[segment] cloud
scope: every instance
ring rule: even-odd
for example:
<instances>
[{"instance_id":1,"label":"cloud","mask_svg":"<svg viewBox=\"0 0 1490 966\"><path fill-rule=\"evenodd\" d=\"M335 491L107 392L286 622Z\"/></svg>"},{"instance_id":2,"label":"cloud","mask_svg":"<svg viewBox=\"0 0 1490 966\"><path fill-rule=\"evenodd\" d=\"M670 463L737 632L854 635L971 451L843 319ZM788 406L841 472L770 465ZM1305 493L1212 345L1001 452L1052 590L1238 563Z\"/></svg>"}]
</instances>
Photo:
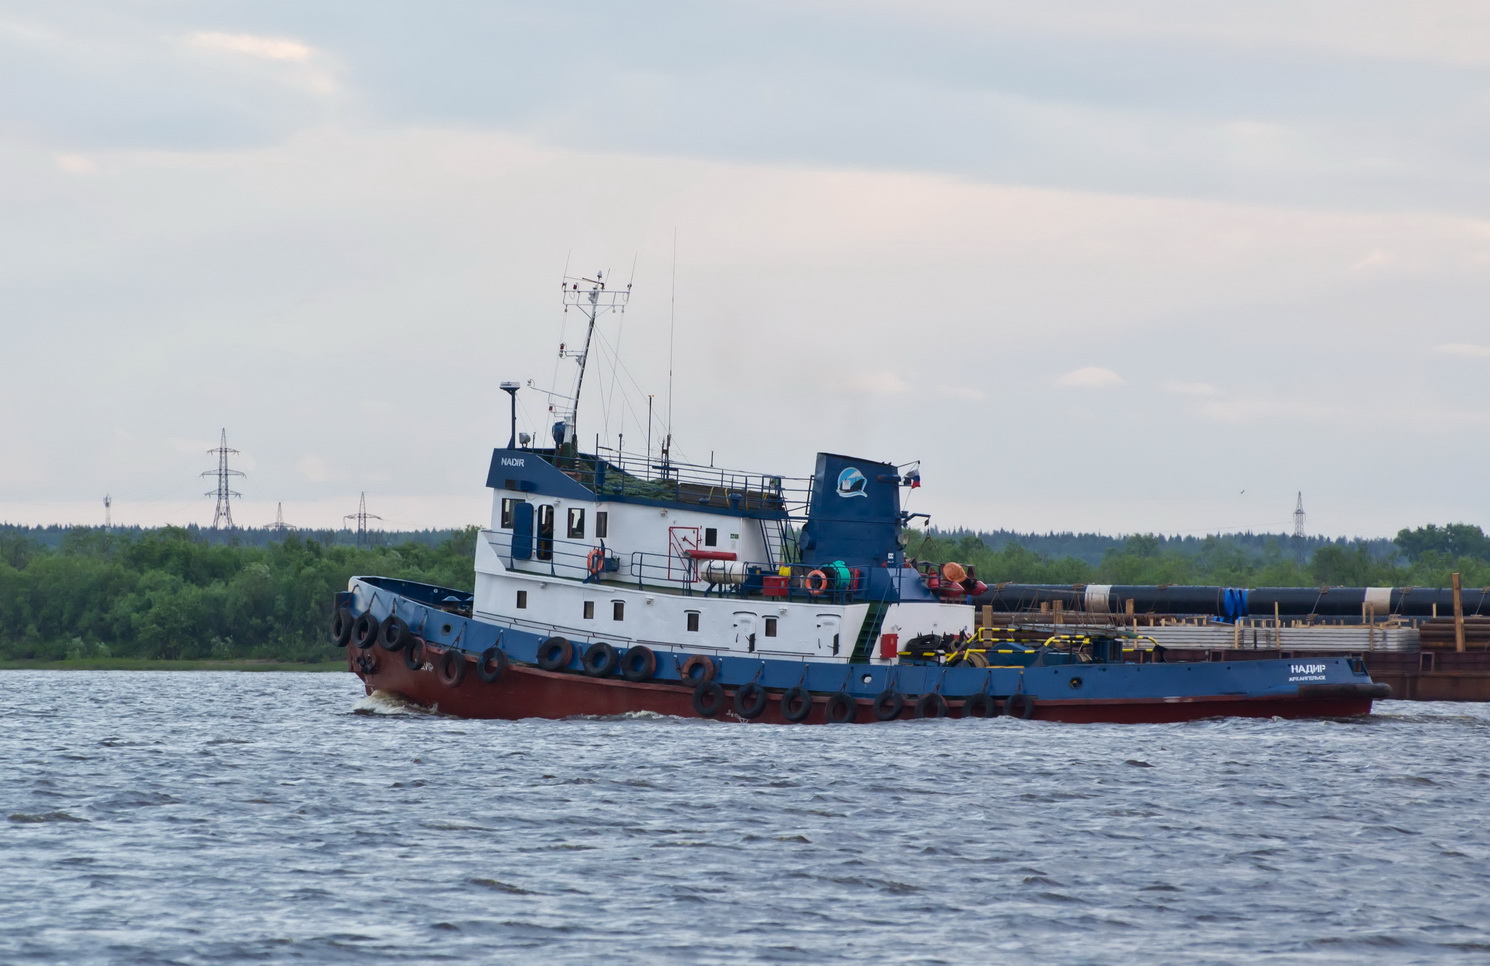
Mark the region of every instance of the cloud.
<instances>
[{"instance_id":1,"label":"cloud","mask_svg":"<svg viewBox=\"0 0 1490 966\"><path fill-rule=\"evenodd\" d=\"M324 458L315 454L306 454L295 465L296 470L302 478L312 482L325 482L331 479L332 475L330 466Z\"/></svg>"},{"instance_id":2,"label":"cloud","mask_svg":"<svg viewBox=\"0 0 1490 966\"><path fill-rule=\"evenodd\" d=\"M93 173L97 168L96 163L84 155L69 153L56 155L54 160L58 169L71 174L86 174Z\"/></svg>"},{"instance_id":3,"label":"cloud","mask_svg":"<svg viewBox=\"0 0 1490 966\"><path fill-rule=\"evenodd\" d=\"M1124 385L1125 381L1121 376L1109 369L1098 367L1084 367L1064 374L1054 381L1054 386L1074 388L1103 389Z\"/></svg>"},{"instance_id":4,"label":"cloud","mask_svg":"<svg viewBox=\"0 0 1490 966\"><path fill-rule=\"evenodd\" d=\"M979 389L953 386L939 386L937 390L938 394L944 397L957 400L977 402L987 399L985 391Z\"/></svg>"},{"instance_id":5,"label":"cloud","mask_svg":"<svg viewBox=\"0 0 1490 966\"><path fill-rule=\"evenodd\" d=\"M1350 267L1351 271L1362 272L1391 265L1395 260L1392 255L1380 249L1374 249L1354 262Z\"/></svg>"},{"instance_id":6,"label":"cloud","mask_svg":"<svg viewBox=\"0 0 1490 966\"><path fill-rule=\"evenodd\" d=\"M841 388L849 391L875 395L896 395L908 392L913 388L908 382L896 374L886 371L866 372L850 374L839 382Z\"/></svg>"},{"instance_id":7,"label":"cloud","mask_svg":"<svg viewBox=\"0 0 1490 966\"><path fill-rule=\"evenodd\" d=\"M201 49L224 51L272 60L287 61L301 63L308 61L314 52L310 46L291 39L244 34L232 34L213 32L198 32L187 37L188 44Z\"/></svg>"},{"instance_id":8,"label":"cloud","mask_svg":"<svg viewBox=\"0 0 1490 966\"><path fill-rule=\"evenodd\" d=\"M1175 394L1199 396L1215 396L1220 394L1220 390L1206 382L1172 382L1164 382L1162 387L1164 391Z\"/></svg>"},{"instance_id":9,"label":"cloud","mask_svg":"<svg viewBox=\"0 0 1490 966\"><path fill-rule=\"evenodd\" d=\"M1490 357L1490 346L1464 343L1450 343L1433 346L1432 351L1445 354L1473 357Z\"/></svg>"}]
</instances>

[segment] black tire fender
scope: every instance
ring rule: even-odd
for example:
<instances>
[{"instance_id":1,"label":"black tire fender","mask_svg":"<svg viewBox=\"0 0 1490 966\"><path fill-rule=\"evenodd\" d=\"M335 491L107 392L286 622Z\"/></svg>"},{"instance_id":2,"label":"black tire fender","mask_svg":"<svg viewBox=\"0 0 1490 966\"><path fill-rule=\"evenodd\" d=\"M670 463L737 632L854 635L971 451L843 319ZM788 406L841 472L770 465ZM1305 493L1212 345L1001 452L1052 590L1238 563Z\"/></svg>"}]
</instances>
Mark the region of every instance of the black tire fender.
<instances>
[{"instance_id":1,"label":"black tire fender","mask_svg":"<svg viewBox=\"0 0 1490 966\"><path fill-rule=\"evenodd\" d=\"M693 705L695 712L704 717L714 717L723 709L725 698L724 690L718 683L711 681L704 681L694 689L693 698Z\"/></svg>"},{"instance_id":2,"label":"black tire fender","mask_svg":"<svg viewBox=\"0 0 1490 966\"><path fill-rule=\"evenodd\" d=\"M899 717L904 707L904 697L897 692L888 688L874 698L873 709L877 721L888 721Z\"/></svg>"},{"instance_id":3,"label":"black tire fender","mask_svg":"<svg viewBox=\"0 0 1490 966\"><path fill-rule=\"evenodd\" d=\"M962 714L963 718L991 718L998 714L998 705L991 695L984 693L979 693L968 697L963 703Z\"/></svg>"},{"instance_id":4,"label":"black tire fender","mask_svg":"<svg viewBox=\"0 0 1490 966\"><path fill-rule=\"evenodd\" d=\"M438 667L441 682L450 687L456 687L461 684L465 676L467 668L466 656L462 651L452 648L448 648L441 657Z\"/></svg>"},{"instance_id":5,"label":"black tire fender","mask_svg":"<svg viewBox=\"0 0 1490 966\"><path fill-rule=\"evenodd\" d=\"M640 682L648 680L655 674L657 661L655 653L645 645L634 645L626 650L619 660L621 674L627 681Z\"/></svg>"},{"instance_id":6,"label":"black tire fender","mask_svg":"<svg viewBox=\"0 0 1490 966\"><path fill-rule=\"evenodd\" d=\"M914 710L915 717L919 719L930 718L942 718L947 716L949 711L947 703L943 696L937 692L929 692L920 696L915 705Z\"/></svg>"},{"instance_id":7,"label":"black tire fender","mask_svg":"<svg viewBox=\"0 0 1490 966\"><path fill-rule=\"evenodd\" d=\"M412 671L422 670L424 663L424 642L417 637L409 641L404 650L404 662L406 667Z\"/></svg>"},{"instance_id":8,"label":"black tire fender","mask_svg":"<svg viewBox=\"0 0 1490 966\"><path fill-rule=\"evenodd\" d=\"M806 719L812 710L813 702L810 692L799 685L788 689L781 694L780 701L781 712L784 718L791 722L800 722Z\"/></svg>"},{"instance_id":9,"label":"black tire fender","mask_svg":"<svg viewBox=\"0 0 1490 966\"><path fill-rule=\"evenodd\" d=\"M581 661L582 669L586 675L597 677L603 677L611 675L615 671L618 660L618 655L615 648L607 642L598 641L591 644L584 652Z\"/></svg>"},{"instance_id":10,"label":"black tire fender","mask_svg":"<svg viewBox=\"0 0 1490 966\"><path fill-rule=\"evenodd\" d=\"M1033 717L1036 707L1036 702L1029 694L1022 692L1016 692L1007 699L1004 710L1007 715L1027 720Z\"/></svg>"},{"instance_id":11,"label":"black tire fender","mask_svg":"<svg viewBox=\"0 0 1490 966\"><path fill-rule=\"evenodd\" d=\"M366 611L357 618L352 628L351 637L352 642L360 649L365 650L372 647L376 642L380 631L380 625L370 611Z\"/></svg>"},{"instance_id":12,"label":"black tire fender","mask_svg":"<svg viewBox=\"0 0 1490 966\"><path fill-rule=\"evenodd\" d=\"M404 647L410 636L409 629L405 621L391 614L381 625L379 636L379 645L389 651L397 651Z\"/></svg>"},{"instance_id":13,"label":"black tire fender","mask_svg":"<svg viewBox=\"0 0 1490 966\"><path fill-rule=\"evenodd\" d=\"M764 711L768 702L768 696L766 691L759 683L751 682L742 686L735 691L733 699L733 706L736 713L741 717L748 720L759 717Z\"/></svg>"},{"instance_id":14,"label":"black tire fender","mask_svg":"<svg viewBox=\"0 0 1490 966\"><path fill-rule=\"evenodd\" d=\"M509 665L509 660L506 654L500 647L493 645L485 650L481 655L476 665L477 674L484 683L491 684L499 680L506 671Z\"/></svg>"},{"instance_id":15,"label":"black tire fender","mask_svg":"<svg viewBox=\"0 0 1490 966\"><path fill-rule=\"evenodd\" d=\"M553 671L562 670L569 665L573 657L573 647L570 641L562 637L556 636L547 639L539 645L536 656L536 663L542 670Z\"/></svg>"},{"instance_id":16,"label":"black tire fender","mask_svg":"<svg viewBox=\"0 0 1490 966\"><path fill-rule=\"evenodd\" d=\"M333 616L331 626L331 639L336 646L344 647L350 639L355 621L349 609L343 606L337 608Z\"/></svg>"},{"instance_id":17,"label":"black tire fender","mask_svg":"<svg viewBox=\"0 0 1490 966\"><path fill-rule=\"evenodd\" d=\"M854 722L857 716L858 706L854 698L844 690L830 696L827 700L824 711L825 719L830 723L842 724Z\"/></svg>"}]
</instances>

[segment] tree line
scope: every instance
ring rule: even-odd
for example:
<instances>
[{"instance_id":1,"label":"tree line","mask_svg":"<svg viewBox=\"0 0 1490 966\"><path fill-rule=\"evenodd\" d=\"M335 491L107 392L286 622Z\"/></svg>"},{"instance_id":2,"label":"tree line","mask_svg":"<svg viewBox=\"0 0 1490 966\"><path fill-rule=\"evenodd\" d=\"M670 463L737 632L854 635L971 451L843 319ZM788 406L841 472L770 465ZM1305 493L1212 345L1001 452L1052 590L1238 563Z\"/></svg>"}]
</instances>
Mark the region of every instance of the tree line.
<instances>
[{"instance_id":1,"label":"tree line","mask_svg":"<svg viewBox=\"0 0 1490 966\"><path fill-rule=\"evenodd\" d=\"M355 573L393 575L469 591L473 581L472 565L477 527L459 531L435 546L414 539L372 547L331 546L291 531L259 546L210 540L205 534L175 527L121 532L75 527L52 547L15 527L0 530L0 660L49 660L114 657L166 659L259 659L283 661L327 660L326 631L333 597Z\"/></svg>"},{"instance_id":2,"label":"tree line","mask_svg":"<svg viewBox=\"0 0 1490 966\"><path fill-rule=\"evenodd\" d=\"M295 532L277 532L273 540L236 541L229 535L175 528L122 531L75 527L53 541L34 538L25 527L0 527L0 660L52 660L90 658L324 660L331 655L326 639L333 595L355 574L388 575L471 591L477 527L454 532L435 544L426 532L411 535L385 534L380 547L331 545ZM1066 584L1211 584L1235 587L1284 586L1447 586L1451 573L1460 571L1467 587L1490 586L1490 539L1476 525L1454 524L1403 529L1393 541L1317 541L1306 547L1285 535L1212 536L1194 541L1148 534L1110 539L1098 560L1039 552L1040 536L967 532L906 533L908 556L939 563L951 560L973 566L983 581Z\"/></svg>"},{"instance_id":3,"label":"tree line","mask_svg":"<svg viewBox=\"0 0 1490 966\"><path fill-rule=\"evenodd\" d=\"M1006 532L942 531L911 535L906 548L908 555L924 560L952 560L973 565L979 578L989 583L1002 582L1063 584L1212 585L1235 587L1402 586L1447 587L1454 572L1460 572L1466 586L1490 587L1490 540L1478 526L1466 524L1430 525L1401 530L1392 540L1300 538L1279 534L1236 534L1179 538L1144 533L1119 539L1092 534L1019 535ZM1032 548L1053 545L1080 552L1044 553Z\"/></svg>"}]
</instances>

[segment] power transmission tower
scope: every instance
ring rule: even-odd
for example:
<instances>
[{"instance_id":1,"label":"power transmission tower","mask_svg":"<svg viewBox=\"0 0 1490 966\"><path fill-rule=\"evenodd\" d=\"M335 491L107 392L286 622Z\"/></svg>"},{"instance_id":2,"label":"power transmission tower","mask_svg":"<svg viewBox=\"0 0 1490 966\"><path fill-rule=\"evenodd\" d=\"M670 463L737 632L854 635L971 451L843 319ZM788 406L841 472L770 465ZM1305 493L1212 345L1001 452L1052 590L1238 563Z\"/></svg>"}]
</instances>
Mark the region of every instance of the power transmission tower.
<instances>
[{"instance_id":1,"label":"power transmission tower","mask_svg":"<svg viewBox=\"0 0 1490 966\"><path fill-rule=\"evenodd\" d=\"M281 532L297 529L296 527L286 524L283 519L282 508L282 502L277 503L276 521L270 525L270 529Z\"/></svg>"},{"instance_id":2,"label":"power transmission tower","mask_svg":"<svg viewBox=\"0 0 1490 966\"><path fill-rule=\"evenodd\" d=\"M1299 491L1297 505L1294 515L1294 531L1293 535L1296 539L1305 537L1305 530L1306 516L1302 501L1302 493Z\"/></svg>"},{"instance_id":3,"label":"power transmission tower","mask_svg":"<svg viewBox=\"0 0 1490 966\"><path fill-rule=\"evenodd\" d=\"M107 495L103 498L103 502L105 509L105 530L112 530L111 513L111 496Z\"/></svg>"},{"instance_id":4,"label":"power transmission tower","mask_svg":"<svg viewBox=\"0 0 1490 966\"><path fill-rule=\"evenodd\" d=\"M366 510L365 491L362 491L359 505L358 513L344 515L344 520L356 520L356 538L357 546L362 547L368 542L369 538L367 527L367 520L383 520L380 516L369 514Z\"/></svg>"},{"instance_id":5,"label":"power transmission tower","mask_svg":"<svg viewBox=\"0 0 1490 966\"><path fill-rule=\"evenodd\" d=\"M217 488L213 491L209 491L204 495L217 497L212 529L234 529L234 524L231 517L230 497L242 497L241 493L231 490L229 483L230 477L246 477L246 473L230 469L228 465L228 454L239 455L239 450L227 448L225 428L221 432L220 446L207 451L208 455L218 455L218 468L214 471L204 471L201 476L217 476Z\"/></svg>"}]
</instances>

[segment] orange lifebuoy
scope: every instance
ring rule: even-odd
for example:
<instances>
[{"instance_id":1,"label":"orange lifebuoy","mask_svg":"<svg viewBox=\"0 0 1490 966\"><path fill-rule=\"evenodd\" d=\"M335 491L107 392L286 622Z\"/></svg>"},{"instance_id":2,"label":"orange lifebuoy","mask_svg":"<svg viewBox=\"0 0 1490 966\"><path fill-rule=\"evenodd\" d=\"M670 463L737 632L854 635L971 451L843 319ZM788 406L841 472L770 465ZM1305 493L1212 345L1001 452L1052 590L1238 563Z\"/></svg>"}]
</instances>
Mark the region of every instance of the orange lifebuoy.
<instances>
[{"instance_id":1,"label":"orange lifebuoy","mask_svg":"<svg viewBox=\"0 0 1490 966\"><path fill-rule=\"evenodd\" d=\"M811 596L819 596L828 590L830 583L828 576L821 570L814 569L804 577L803 586Z\"/></svg>"},{"instance_id":2,"label":"orange lifebuoy","mask_svg":"<svg viewBox=\"0 0 1490 966\"><path fill-rule=\"evenodd\" d=\"M588 573L592 576L597 576L602 572L605 562L605 553L598 547L592 549L587 558L586 568Z\"/></svg>"}]
</instances>

